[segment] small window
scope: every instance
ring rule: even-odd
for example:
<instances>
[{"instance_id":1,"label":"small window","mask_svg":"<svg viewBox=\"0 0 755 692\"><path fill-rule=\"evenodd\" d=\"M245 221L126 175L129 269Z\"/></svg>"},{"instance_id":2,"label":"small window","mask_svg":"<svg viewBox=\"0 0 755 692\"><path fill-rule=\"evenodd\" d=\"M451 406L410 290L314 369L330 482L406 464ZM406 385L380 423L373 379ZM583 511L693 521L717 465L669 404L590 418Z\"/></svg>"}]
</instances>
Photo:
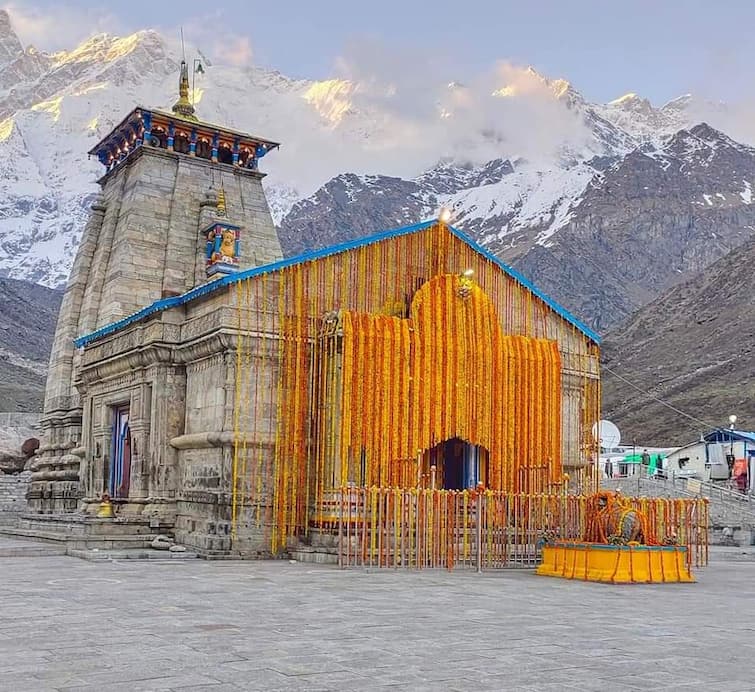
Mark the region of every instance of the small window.
<instances>
[{"instance_id":1,"label":"small window","mask_svg":"<svg viewBox=\"0 0 755 692\"><path fill-rule=\"evenodd\" d=\"M212 150L211 145L209 141L205 139L201 139L197 142L196 155L197 157L205 159L211 159L211 154Z\"/></svg>"},{"instance_id":2,"label":"small window","mask_svg":"<svg viewBox=\"0 0 755 692\"><path fill-rule=\"evenodd\" d=\"M218 152L218 162L226 164L233 164L233 157L232 153L230 149L226 147L221 147Z\"/></svg>"},{"instance_id":3,"label":"small window","mask_svg":"<svg viewBox=\"0 0 755 692\"><path fill-rule=\"evenodd\" d=\"M190 145L189 138L185 135L181 134L177 134L174 140L174 150L179 153L188 154L190 149Z\"/></svg>"}]
</instances>

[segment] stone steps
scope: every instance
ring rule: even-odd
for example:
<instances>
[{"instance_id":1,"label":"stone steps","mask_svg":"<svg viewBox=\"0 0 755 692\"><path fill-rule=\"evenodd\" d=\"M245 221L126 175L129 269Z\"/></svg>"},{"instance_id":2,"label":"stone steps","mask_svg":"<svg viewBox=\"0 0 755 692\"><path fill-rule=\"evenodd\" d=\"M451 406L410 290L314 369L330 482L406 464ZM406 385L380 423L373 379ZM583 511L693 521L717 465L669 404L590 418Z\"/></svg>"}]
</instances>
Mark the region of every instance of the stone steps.
<instances>
[{"instance_id":1,"label":"stone steps","mask_svg":"<svg viewBox=\"0 0 755 692\"><path fill-rule=\"evenodd\" d=\"M0 537L6 537L10 539L7 543L0 543L0 557L24 557L54 555L66 555L88 560L139 559L161 560L194 559L198 557L197 553L187 550L180 552L172 552L168 550L157 550L150 547L155 535L124 535L87 537L71 536L55 532L44 532L28 529L0 527Z\"/></svg>"},{"instance_id":2,"label":"stone steps","mask_svg":"<svg viewBox=\"0 0 755 692\"><path fill-rule=\"evenodd\" d=\"M66 555L66 548L62 546L46 545L41 543L33 545L19 542L17 545L7 544L9 545L0 545L0 558L11 557L44 557L62 555Z\"/></svg>"},{"instance_id":3,"label":"stone steps","mask_svg":"<svg viewBox=\"0 0 755 692\"><path fill-rule=\"evenodd\" d=\"M1 534L32 539L44 542L62 544L68 549L75 549L79 550L95 548L113 550L135 548L148 548L157 534L132 534L118 533L114 535L94 534L96 535L69 534L52 530L42 530L16 527L10 528L4 527L0 529Z\"/></svg>"},{"instance_id":4,"label":"stone steps","mask_svg":"<svg viewBox=\"0 0 755 692\"><path fill-rule=\"evenodd\" d=\"M336 550L320 547L306 546L302 545L288 551L291 558L299 562L305 563L338 565L338 554Z\"/></svg>"},{"instance_id":5,"label":"stone steps","mask_svg":"<svg viewBox=\"0 0 755 692\"><path fill-rule=\"evenodd\" d=\"M174 552L162 550L148 549L100 549L96 548L90 549L75 549L69 548L66 554L70 556L90 561L123 560L159 560L168 561L192 559L196 559L199 557L196 553L188 551L180 552Z\"/></svg>"},{"instance_id":6,"label":"stone steps","mask_svg":"<svg viewBox=\"0 0 755 692\"><path fill-rule=\"evenodd\" d=\"M18 522L18 529L43 533L50 532L72 537L128 535L150 535L155 533L154 529L150 528L148 520L132 520L120 518L112 519L100 519L92 517L73 518L69 517L60 517L53 515L22 515Z\"/></svg>"}]
</instances>

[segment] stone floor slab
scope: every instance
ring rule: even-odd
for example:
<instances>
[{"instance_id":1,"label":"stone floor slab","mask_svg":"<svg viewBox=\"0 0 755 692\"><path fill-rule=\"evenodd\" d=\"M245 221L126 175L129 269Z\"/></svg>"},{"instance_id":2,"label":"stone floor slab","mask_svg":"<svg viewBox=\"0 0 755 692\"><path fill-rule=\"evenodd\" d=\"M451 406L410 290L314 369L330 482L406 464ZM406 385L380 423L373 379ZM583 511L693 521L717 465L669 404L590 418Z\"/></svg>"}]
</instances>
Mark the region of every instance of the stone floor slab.
<instances>
[{"instance_id":1,"label":"stone floor slab","mask_svg":"<svg viewBox=\"0 0 755 692\"><path fill-rule=\"evenodd\" d=\"M287 562L121 561L86 562L63 556L0 558L0 691L193 689L198 690L503 690L755 690L755 678L747 675L755 656L755 611L742 605L755 602L755 562L719 562L697 572L698 584L623 587L539 578L532 571L474 572L349 570Z\"/></svg>"}]
</instances>

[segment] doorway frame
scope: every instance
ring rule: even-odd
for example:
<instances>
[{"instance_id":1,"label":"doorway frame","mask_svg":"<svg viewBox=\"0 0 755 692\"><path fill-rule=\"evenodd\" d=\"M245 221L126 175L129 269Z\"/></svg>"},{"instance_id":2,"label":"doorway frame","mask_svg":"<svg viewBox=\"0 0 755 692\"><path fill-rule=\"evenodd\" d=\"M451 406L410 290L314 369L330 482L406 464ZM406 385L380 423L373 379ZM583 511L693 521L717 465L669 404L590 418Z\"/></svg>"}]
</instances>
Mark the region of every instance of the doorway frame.
<instances>
[{"instance_id":1,"label":"doorway frame","mask_svg":"<svg viewBox=\"0 0 755 692\"><path fill-rule=\"evenodd\" d=\"M113 500L127 500L129 496L131 475L132 447L132 439L130 425L130 403L126 403L111 406L112 415L111 452L108 473L108 493Z\"/></svg>"}]
</instances>

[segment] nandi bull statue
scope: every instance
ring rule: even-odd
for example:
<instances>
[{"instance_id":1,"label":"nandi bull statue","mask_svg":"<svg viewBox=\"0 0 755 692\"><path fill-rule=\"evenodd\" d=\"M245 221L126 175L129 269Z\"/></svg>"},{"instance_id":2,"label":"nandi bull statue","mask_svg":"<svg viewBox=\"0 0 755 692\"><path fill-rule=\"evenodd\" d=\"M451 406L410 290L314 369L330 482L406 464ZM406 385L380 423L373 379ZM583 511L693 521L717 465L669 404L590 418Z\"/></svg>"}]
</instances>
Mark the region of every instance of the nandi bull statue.
<instances>
[{"instance_id":1,"label":"nandi bull statue","mask_svg":"<svg viewBox=\"0 0 755 692\"><path fill-rule=\"evenodd\" d=\"M587 501L586 528L584 539L586 542L622 545L636 544L643 545L658 545L658 542L648 529L648 521L644 513L634 507L617 492L601 491L589 497Z\"/></svg>"},{"instance_id":2,"label":"nandi bull statue","mask_svg":"<svg viewBox=\"0 0 755 692\"><path fill-rule=\"evenodd\" d=\"M690 582L695 581L690 572L690 559L687 546L679 546L674 534L664 537L663 545L659 545L653 525L646 513L637 508L634 503L614 492L601 491L584 499L584 531L581 540L545 540L542 547L542 561L536 570L539 575L617 584L623 583Z\"/></svg>"}]
</instances>

